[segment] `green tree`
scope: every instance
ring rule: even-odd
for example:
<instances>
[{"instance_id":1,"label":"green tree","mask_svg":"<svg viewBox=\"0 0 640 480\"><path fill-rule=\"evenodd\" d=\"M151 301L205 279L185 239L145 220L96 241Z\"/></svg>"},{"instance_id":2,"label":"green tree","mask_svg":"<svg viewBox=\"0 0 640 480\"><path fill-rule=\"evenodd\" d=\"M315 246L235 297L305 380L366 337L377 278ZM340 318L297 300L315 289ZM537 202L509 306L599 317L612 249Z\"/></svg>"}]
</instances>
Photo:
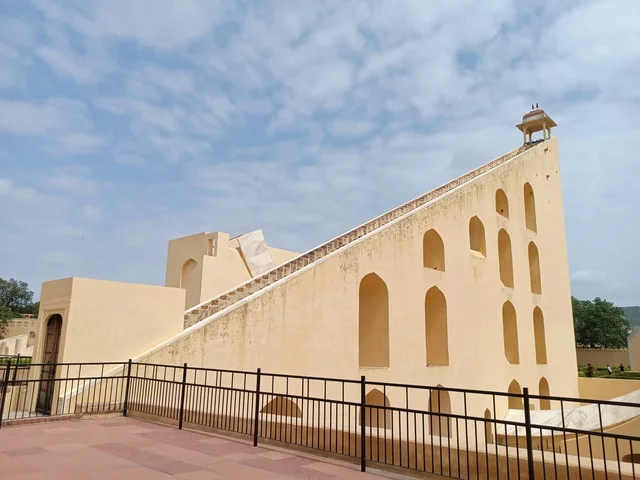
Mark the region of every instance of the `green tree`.
<instances>
[{"instance_id":1,"label":"green tree","mask_svg":"<svg viewBox=\"0 0 640 480\"><path fill-rule=\"evenodd\" d=\"M627 347L630 325L621 308L616 306L611 302L596 297L593 301L587 300L582 300L572 297L573 316L576 341L576 345L582 347L593 347L620 348Z\"/></svg>"},{"instance_id":2,"label":"green tree","mask_svg":"<svg viewBox=\"0 0 640 480\"><path fill-rule=\"evenodd\" d=\"M12 279L6 280L0 277L0 339L4 334L7 322L11 319L22 314L37 314L39 309L39 302L33 302L34 293L29 289L29 285L25 282Z\"/></svg>"}]
</instances>

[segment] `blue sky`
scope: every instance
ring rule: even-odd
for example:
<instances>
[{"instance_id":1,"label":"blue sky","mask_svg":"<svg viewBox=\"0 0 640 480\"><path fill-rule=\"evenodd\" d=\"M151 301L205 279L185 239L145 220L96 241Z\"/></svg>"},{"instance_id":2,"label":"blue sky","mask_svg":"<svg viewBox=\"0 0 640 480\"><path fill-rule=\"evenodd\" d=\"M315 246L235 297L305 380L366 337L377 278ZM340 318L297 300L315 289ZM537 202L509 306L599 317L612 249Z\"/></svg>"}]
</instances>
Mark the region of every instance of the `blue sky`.
<instances>
[{"instance_id":1,"label":"blue sky","mask_svg":"<svg viewBox=\"0 0 640 480\"><path fill-rule=\"evenodd\" d=\"M27 280L38 294L41 281L73 275L162 284L168 239L205 230L237 234L262 227L270 244L301 252L519 145L521 135L513 126L533 102L539 102L558 122L573 293L581 298L603 296L623 305L640 304L638 234L640 164L636 150L640 100L640 2L634 0L565 2L488 0L430 1L230 1L110 0L106 1L2 0L0 4L0 255L0 276Z\"/></svg>"}]
</instances>

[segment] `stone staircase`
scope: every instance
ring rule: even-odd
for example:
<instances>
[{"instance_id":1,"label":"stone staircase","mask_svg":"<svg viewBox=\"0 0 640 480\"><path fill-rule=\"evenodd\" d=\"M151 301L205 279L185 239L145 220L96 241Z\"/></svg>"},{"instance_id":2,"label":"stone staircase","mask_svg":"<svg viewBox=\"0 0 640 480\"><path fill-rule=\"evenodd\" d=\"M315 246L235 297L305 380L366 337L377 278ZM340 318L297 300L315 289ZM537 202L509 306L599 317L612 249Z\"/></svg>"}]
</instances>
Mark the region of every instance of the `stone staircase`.
<instances>
[{"instance_id":1,"label":"stone staircase","mask_svg":"<svg viewBox=\"0 0 640 480\"><path fill-rule=\"evenodd\" d=\"M188 328L198 322L203 320L270 285L307 266L363 236L380 228L400 217L490 170L506 162L535 145L526 144L456 179L392 210L328 242L285 263L266 273L238 286L234 289L209 300L186 311L184 318L184 328Z\"/></svg>"}]
</instances>

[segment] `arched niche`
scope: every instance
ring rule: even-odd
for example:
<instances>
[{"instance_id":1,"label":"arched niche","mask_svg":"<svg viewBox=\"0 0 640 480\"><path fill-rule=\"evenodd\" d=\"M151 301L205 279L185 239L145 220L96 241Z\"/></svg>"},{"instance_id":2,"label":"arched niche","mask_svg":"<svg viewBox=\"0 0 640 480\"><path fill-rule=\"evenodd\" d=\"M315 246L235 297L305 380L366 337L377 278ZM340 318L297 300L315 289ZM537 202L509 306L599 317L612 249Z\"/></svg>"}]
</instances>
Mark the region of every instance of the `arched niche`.
<instances>
[{"instance_id":1,"label":"arched niche","mask_svg":"<svg viewBox=\"0 0 640 480\"><path fill-rule=\"evenodd\" d=\"M440 235L434 229L430 229L423 235L423 266L427 268L445 272L445 249L443 241Z\"/></svg>"},{"instance_id":2,"label":"arched niche","mask_svg":"<svg viewBox=\"0 0 640 480\"><path fill-rule=\"evenodd\" d=\"M509 300L503 304L502 310L503 330L503 335L504 353L507 360L511 364L519 364L519 345L517 319L516 311L513 305Z\"/></svg>"},{"instance_id":3,"label":"arched niche","mask_svg":"<svg viewBox=\"0 0 640 480\"><path fill-rule=\"evenodd\" d=\"M389 298L387 286L381 278L374 273L370 273L361 280L359 288L359 367L389 367Z\"/></svg>"},{"instance_id":4,"label":"arched niche","mask_svg":"<svg viewBox=\"0 0 640 480\"><path fill-rule=\"evenodd\" d=\"M438 389L431 389L429 399L430 425L430 429L434 436L447 437L451 437L451 417L440 415L443 414L452 414L450 395L447 390L441 389L443 385L437 385Z\"/></svg>"},{"instance_id":5,"label":"arched niche","mask_svg":"<svg viewBox=\"0 0 640 480\"><path fill-rule=\"evenodd\" d=\"M470 249L486 258L486 244L485 231L484 226L481 220L477 216L473 216L469 222L469 231Z\"/></svg>"},{"instance_id":6,"label":"arched niche","mask_svg":"<svg viewBox=\"0 0 640 480\"><path fill-rule=\"evenodd\" d=\"M391 428L392 420L392 411L389 409L380 407L390 407L391 405L388 398L383 392L378 389L372 389L365 397L365 425L374 428ZM361 425L361 421L360 410L358 413L358 424Z\"/></svg>"},{"instance_id":7,"label":"arched niche","mask_svg":"<svg viewBox=\"0 0 640 480\"><path fill-rule=\"evenodd\" d=\"M514 410L520 410L524 409L524 406L522 394L522 390L519 383L514 379L510 384L508 388L508 393L510 394L519 395L517 396L510 396L508 400L508 408Z\"/></svg>"},{"instance_id":8,"label":"arched niche","mask_svg":"<svg viewBox=\"0 0 640 480\"><path fill-rule=\"evenodd\" d=\"M298 418L302 418L302 411L295 402L288 398L278 395L277 395L261 409L260 413L267 414Z\"/></svg>"},{"instance_id":9,"label":"arched niche","mask_svg":"<svg viewBox=\"0 0 640 480\"><path fill-rule=\"evenodd\" d=\"M180 288L187 288L190 284L193 278L194 273L197 266L197 262L190 258L183 264L181 269L180 284Z\"/></svg>"},{"instance_id":10,"label":"arched niche","mask_svg":"<svg viewBox=\"0 0 640 480\"><path fill-rule=\"evenodd\" d=\"M448 332L447 305L445 295L435 286L428 290L425 296L425 323L426 345L426 364L429 366L444 366L449 365Z\"/></svg>"},{"instance_id":11,"label":"arched niche","mask_svg":"<svg viewBox=\"0 0 640 480\"><path fill-rule=\"evenodd\" d=\"M501 189L497 189L495 196L496 212L502 216L508 219L509 217L509 206L508 199L505 192Z\"/></svg>"},{"instance_id":12,"label":"arched niche","mask_svg":"<svg viewBox=\"0 0 640 480\"><path fill-rule=\"evenodd\" d=\"M529 263L530 283L531 292L537 294L542 294L541 283L541 275L539 259L539 254L538 249L534 242L530 242L528 246L528 259Z\"/></svg>"},{"instance_id":13,"label":"arched niche","mask_svg":"<svg viewBox=\"0 0 640 480\"><path fill-rule=\"evenodd\" d=\"M525 210L525 220L526 228L531 231L536 232L537 230L536 210L535 203L535 197L534 192L532 187L529 183L525 183L523 190Z\"/></svg>"},{"instance_id":14,"label":"arched niche","mask_svg":"<svg viewBox=\"0 0 640 480\"><path fill-rule=\"evenodd\" d=\"M514 288L514 280L511 240L505 229L500 229L498 233L498 255L500 279L502 283L505 287Z\"/></svg>"},{"instance_id":15,"label":"arched niche","mask_svg":"<svg viewBox=\"0 0 640 480\"><path fill-rule=\"evenodd\" d=\"M536 360L536 364L547 364L547 358L546 343L544 319L542 311L539 307L536 306L533 311L533 318L534 336Z\"/></svg>"},{"instance_id":16,"label":"arched niche","mask_svg":"<svg viewBox=\"0 0 640 480\"><path fill-rule=\"evenodd\" d=\"M548 381L545 377L541 377L538 387L540 397L541 396L546 397L550 396L550 389ZM547 398L540 398L540 410L551 410L551 400Z\"/></svg>"},{"instance_id":17,"label":"arched niche","mask_svg":"<svg viewBox=\"0 0 640 480\"><path fill-rule=\"evenodd\" d=\"M489 444L493 443L494 424L491 421L492 417L490 409L485 409L484 416L485 420L484 422L485 438L485 442Z\"/></svg>"}]
</instances>

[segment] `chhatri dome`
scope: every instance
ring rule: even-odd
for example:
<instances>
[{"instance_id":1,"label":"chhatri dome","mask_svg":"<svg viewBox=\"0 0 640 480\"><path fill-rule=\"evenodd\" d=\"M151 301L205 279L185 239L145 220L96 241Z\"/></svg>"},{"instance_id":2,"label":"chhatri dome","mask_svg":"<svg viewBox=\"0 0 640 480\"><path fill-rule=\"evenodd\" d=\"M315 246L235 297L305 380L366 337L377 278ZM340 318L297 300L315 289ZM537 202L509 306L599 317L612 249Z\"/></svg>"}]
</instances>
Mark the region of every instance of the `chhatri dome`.
<instances>
[{"instance_id":1,"label":"chhatri dome","mask_svg":"<svg viewBox=\"0 0 640 480\"><path fill-rule=\"evenodd\" d=\"M551 137L551 128L557 126L556 122L541 108L540 109L536 103L535 107L533 104L531 110L523 115L521 123L515 126L523 132L523 143L526 144L534 143L545 140ZM543 131L543 138L538 140L533 141L532 134L539 131Z\"/></svg>"}]
</instances>

